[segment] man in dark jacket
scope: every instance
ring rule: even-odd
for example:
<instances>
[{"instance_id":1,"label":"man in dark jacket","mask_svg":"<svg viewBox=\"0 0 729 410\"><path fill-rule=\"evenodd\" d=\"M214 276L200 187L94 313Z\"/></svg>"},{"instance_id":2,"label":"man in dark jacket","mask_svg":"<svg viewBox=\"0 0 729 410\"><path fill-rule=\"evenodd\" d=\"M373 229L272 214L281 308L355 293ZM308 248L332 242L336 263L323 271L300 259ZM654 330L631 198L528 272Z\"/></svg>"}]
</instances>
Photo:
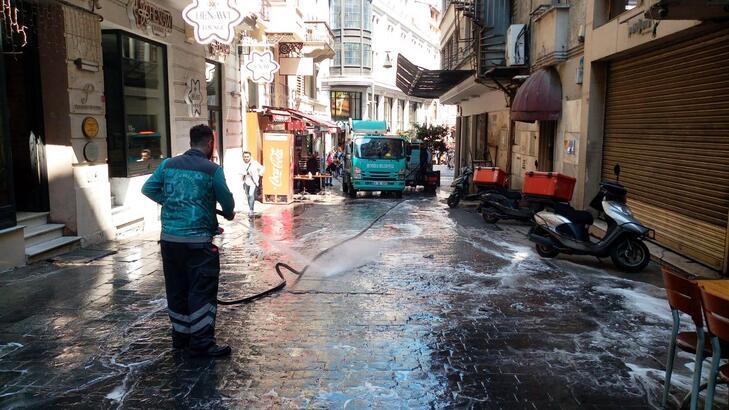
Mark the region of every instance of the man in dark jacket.
<instances>
[{"instance_id":1,"label":"man in dark jacket","mask_svg":"<svg viewBox=\"0 0 729 410\"><path fill-rule=\"evenodd\" d=\"M162 225L161 248L169 315L172 325L172 342L174 348L189 348L190 355L216 357L230 355L230 346L217 346L214 335L220 263L218 248L211 242L218 228L215 210L216 202L220 203L224 217L231 221L234 217L234 199L227 186L222 168L210 160L213 153L213 132L210 127L201 124L190 128L190 149L183 154L163 161L144 185L142 189L143 194L162 205L161 216Z\"/></svg>"}]
</instances>

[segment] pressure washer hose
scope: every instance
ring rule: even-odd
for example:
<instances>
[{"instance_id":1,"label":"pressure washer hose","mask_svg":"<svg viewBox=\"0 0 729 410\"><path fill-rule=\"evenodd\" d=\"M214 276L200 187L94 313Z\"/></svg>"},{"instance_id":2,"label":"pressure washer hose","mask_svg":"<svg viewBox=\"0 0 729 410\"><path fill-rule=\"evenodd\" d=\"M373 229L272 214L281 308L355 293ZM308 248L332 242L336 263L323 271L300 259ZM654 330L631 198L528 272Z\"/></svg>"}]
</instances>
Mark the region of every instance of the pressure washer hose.
<instances>
[{"instance_id":1,"label":"pressure washer hose","mask_svg":"<svg viewBox=\"0 0 729 410\"><path fill-rule=\"evenodd\" d=\"M224 300L218 299L217 303L221 305L234 305L251 303L257 300L271 295L281 290L286 287L287 282L281 270L284 269L292 273L297 276L296 282L301 278L311 265L317 260L326 254L331 250L357 239L363 235L391 211L406 200L400 200L376 218L367 226L354 236L339 242L327 248L320 252L300 271L283 262L276 263L274 269L281 280L278 284L262 292L242 298L233 300ZM235 223L251 231L251 227L238 222ZM222 215L221 211L215 210L218 214Z\"/></svg>"}]
</instances>

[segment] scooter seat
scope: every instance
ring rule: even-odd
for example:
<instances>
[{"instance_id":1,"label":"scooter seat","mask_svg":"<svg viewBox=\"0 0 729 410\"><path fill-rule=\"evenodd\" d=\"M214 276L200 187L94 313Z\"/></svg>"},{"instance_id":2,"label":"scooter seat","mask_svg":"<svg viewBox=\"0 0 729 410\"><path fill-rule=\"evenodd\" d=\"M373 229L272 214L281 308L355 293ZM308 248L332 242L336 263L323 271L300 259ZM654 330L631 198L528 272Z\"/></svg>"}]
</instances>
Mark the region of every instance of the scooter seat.
<instances>
[{"instance_id":1,"label":"scooter seat","mask_svg":"<svg viewBox=\"0 0 729 410\"><path fill-rule=\"evenodd\" d=\"M566 204L558 204L560 203L554 205L554 209L557 214L569 219L572 223L584 225L592 225L594 221L594 217L589 211L577 210Z\"/></svg>"},{"instance_id":2,"label":"scooter seat","mask_svg":"<svg viewBox=\"0 0 729 410\"><path fill-rule=\"evenodd\" d=\"M507 198L513 200L520 200L522 197L522 193L519 191L506 191L502 194Z\"/></svg>"}]
</instances>

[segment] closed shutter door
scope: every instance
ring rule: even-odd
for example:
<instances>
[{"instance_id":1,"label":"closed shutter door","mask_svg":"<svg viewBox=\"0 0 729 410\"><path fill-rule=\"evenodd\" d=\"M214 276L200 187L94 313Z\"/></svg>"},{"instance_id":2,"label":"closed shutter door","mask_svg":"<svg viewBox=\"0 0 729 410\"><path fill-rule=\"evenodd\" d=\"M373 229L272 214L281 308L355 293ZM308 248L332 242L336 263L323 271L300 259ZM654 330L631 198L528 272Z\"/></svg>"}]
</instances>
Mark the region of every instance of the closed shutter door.
<instances>
[{"instance_id":1,"label":"closed shutter door","mask_svg":"<svg viewBox=\"0 0 729 410\"><path fill-rule=\"evenodd\" d=\"M613 167L618 162L622 169L620 180L629 190L629 202L639 220L656 230L656 240L665 246L717 269L727 271L727 218L729 214L729 68L729 30L723 30L713 34L675 44L633 59L612 63L609 70L603 160L603 179L614 179Z\"/></svg>"}]
</instances>

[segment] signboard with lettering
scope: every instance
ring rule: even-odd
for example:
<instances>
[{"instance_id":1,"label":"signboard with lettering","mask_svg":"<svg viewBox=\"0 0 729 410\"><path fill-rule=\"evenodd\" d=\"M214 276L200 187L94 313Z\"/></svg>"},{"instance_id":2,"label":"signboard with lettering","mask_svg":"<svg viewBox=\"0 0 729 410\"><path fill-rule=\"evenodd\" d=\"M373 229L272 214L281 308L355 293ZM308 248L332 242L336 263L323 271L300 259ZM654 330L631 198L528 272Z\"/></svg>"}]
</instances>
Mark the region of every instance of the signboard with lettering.
<instances>
[{"instance_id":1,"label":"signboard with lettering","mask_svg":"<svg viewBox=\"0 0 729 410\"><path fill-rule=\"evenodd\" d=\"M262 193L264 202L273 203L287 203L293 200L293 135L289 133L270 133L266 132L263 137L263 163L265 170L263 177L263 189Z\"/></svg>"},{"instance_id":2,"label":"signboard with lettering","mask_svg":"<svg viewBox=\"0 0 729 410\"><path fill-rule=\"evenodd\" d=\"M208 44L215 41L225 44L231 44L235 37L235 27L239 25L244 19L244 14L236 6L234 0L193 0L183 11L182 15L185 22L193 27L195 40L201 44Z\"/></svg>"},{"instance_id":3,"label":"signboard with lettering","mask_svg":"<svg viewBox=\"0 0 729 410\"><path fill-rule=\"evenodd\" d=\"M135 24L138 29L149 31L156 35L165 37L172 32L172 22L173 18L171 13L166 9L145 0L134 0L129 3L129 12L131 21Z\"/></svg>"},{"instance_id":4,"label":"signboard with lettering","mask_svg":"<svg viewBox=\"0 0 729 410\"><path fill-rule=\"evenodd\" d=\"M275 60L273 54L269 49L263 52L252 52L249 56L249 61L245 67L251 72L252 81L259 83L269 83L273 82L274 74L279 70L280 66Z\"/></svg>"},{"instance_id":5,"label":"signboard with lettering","mask_svg":"<svg viewBox=\"0 0 729 410\"><path fill-rule=\"evenodd\" d=\"M201 89L201 81L196 79L190 78L187 82L187 88L185 96L185 102L188 104L190 116L193 117L198 117L202 114L202 109L203 95Z\"/></svg>"}]
</instances>

